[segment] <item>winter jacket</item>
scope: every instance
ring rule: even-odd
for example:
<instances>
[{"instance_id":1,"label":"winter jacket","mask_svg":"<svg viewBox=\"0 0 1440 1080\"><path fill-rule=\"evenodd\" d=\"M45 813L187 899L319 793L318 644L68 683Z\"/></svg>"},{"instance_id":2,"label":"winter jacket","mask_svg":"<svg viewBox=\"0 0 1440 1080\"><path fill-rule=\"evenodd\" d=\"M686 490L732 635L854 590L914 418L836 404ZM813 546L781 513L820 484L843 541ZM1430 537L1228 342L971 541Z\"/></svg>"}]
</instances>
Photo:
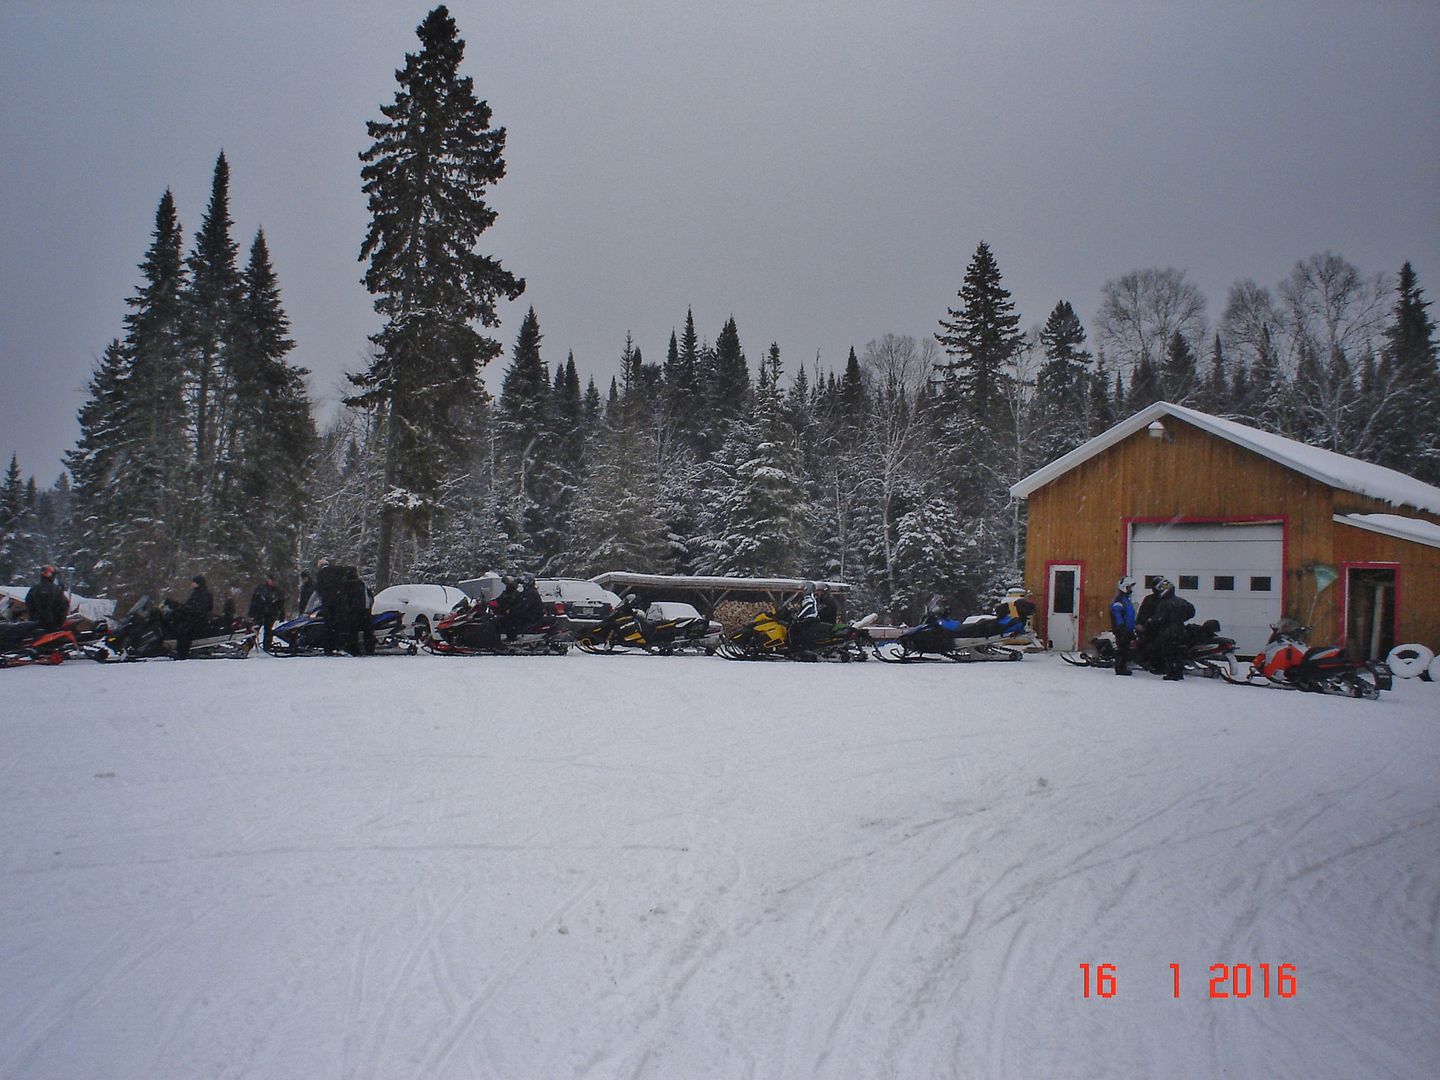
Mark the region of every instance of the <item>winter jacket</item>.
<instances>
[{"instance_id":1,"label":"winter jacket","mask_svg":"<svg viewBox=\"0 0 1440 1080\"><path fill-rule=\"evenodd\" d=\"M281 618L284 611L284 594L278 587L267 583L262 583L253 591L248 610L249 618L255 622L262 625L271 623Z\"/></svg>"},{"instance_id":2,"label":"winter jacket","mask_svg":"<svg viewBox=\"0 0 1440 1080\"><path fill-rule=\"evenodd\" d=\"M1110 606L1111 629L1118 633L1122 630L1133 633L1136 625L1136 613L1130 595L1124 592L1118 592Z\"/></svg>"},{"instance_id":3,"label":"winter jacket","mask_svg":"<svg viewBox=\"0 0 1440 1080\"><path fill-rule=\"evenodd\" d=\"M42 580L30 589L26 595L25 603L30 619L40 624L41 628L46 631L58 630L64 623L69 613L70 602L68 597L60 586L53 580Z\"/></svg>"},{"instance_id":4,"label":"winter jacket","mask_svg":"<svg viewBox=\"0 0 1440 1080\"><path fill-rule=\"evenodd\" d=\"M214 610L213 595L206 585L198 584L193 587L191 594L176 610L176 615L183 625L191 628L198 633L207 627Z\"/></svg>"},{"instance_id":5,"label":"winter jacket","mask_svg":"<svg viewBox=\"0 0 1440 1080\"><path fill-rule=\"evenodd\" d=\"M1192 604L1171 590L1161 597L1156 606L1153 621L1156 627L1168 629L1181 627L1196 614Z\"/></svg>"},{"instance_id":6,"label":"winter jacket","mask_svg":"<svg viewBox=\"0 0 1440 1080\"><path fill-rule=\"evenodd\" d=\"M814 593L807 593L802 596L800 604L794 618L797 622L801 621L818 620L819 616L818 602Z\"/></svg>"}]
</instances>

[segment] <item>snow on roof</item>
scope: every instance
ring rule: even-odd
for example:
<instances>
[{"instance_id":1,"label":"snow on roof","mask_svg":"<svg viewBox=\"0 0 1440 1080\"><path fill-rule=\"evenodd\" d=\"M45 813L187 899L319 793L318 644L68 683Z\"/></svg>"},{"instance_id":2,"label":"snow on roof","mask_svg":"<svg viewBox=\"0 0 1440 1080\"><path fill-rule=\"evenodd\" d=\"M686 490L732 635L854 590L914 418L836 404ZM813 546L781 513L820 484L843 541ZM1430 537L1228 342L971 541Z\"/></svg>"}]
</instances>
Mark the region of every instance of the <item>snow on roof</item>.
<instances>
[{"instance_id":1,"label":"snow on roof","mask_svg":"<svg viewBox=\"0 0 1440 1080\"><path fill-rule=\"evenodd\" d=\"M1185 422L1335 488L1371 497L1397 506L1404 505L1440 515L1440 489L1402 473L1242 424L1167 402L1155 403L1011 486L1010 494L1022 499L1077 466L1167 415Z\"/></svg>"},{"instance_id":2,"label":"snow on roof","mask_svg":"<svg viewBox=\"0 0 1440 1080\"><path fill-rule=\"evenodd\" d=\"M615 585L658 588L683 587L705 589L785 590L798 591L807 580L813 580L817 586L824 586L835 592L848 590L851 586L847 583L814 579L788 578L751 578L741 577L643 574L617 571L603 573L592 578L594 582L608 588Z\"/></svg>"},{"instance_id":3,"label":"snow on roof","mask_svg":"<svg viewBox=\"0 0 1440 1080\"><path fill-rule=\"evenodd\" d=\"M1334 515L1333 521L1370 531L1434 547L1440 548L1440 525L1426 521L1392 514L1366 514L1352 513Z\"/></svg>"}]
</instances>

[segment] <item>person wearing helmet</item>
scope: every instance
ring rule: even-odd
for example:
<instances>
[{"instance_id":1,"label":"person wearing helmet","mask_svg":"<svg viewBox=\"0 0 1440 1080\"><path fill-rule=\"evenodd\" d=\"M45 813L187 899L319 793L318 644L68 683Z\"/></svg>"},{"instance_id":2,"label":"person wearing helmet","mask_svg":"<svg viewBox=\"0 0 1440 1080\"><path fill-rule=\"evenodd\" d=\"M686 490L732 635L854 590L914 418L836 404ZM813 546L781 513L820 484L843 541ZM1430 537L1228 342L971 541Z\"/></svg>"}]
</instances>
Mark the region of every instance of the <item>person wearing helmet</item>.
<instances>
[{"instance_id":1,"label":"person wearing helmet","mask_svg":"<svg viewBox=\"0 0 1440 1080\"><path fill-rule=\"evenodd\" d=\"M1131 650L1135 635L1136 615L1132 600L1132 595L1136 582L1127 576L1119 579L1116 594L1110 605L1111 625L1116 644L1116 658L1114 673L1121 676L1131 676L1130 666Z\"/></svg>"},{"instance_id":2,"label":"person wearing helmet","mask_svg":"<svg viewBox=\"0 0 1440 1080\"><path fill-rule=\"evenodd\" d=\"M41 569L39 582L26 592L25 605L30 619L38 623L41 629L48 632L60 629L69 614L70 600L57 580L55 567L47 565Z\"/></svg>"},{"instance_id":3,"label":"person wearing helmet","mask_svg":"<svg viewBox=\"0 0 1440 1080\"><path fill-rule=\"evenodd\" d=\"M839 622L838 606L831 592L829 585L825 582L819 582L816 589L817 614L822 625L833 626Z\"/></svg>"},{"instance_id":4,"label":"person wearing helmet","mask_svg":"<svg viewBox=\"0 0 1440 1080\"><path fill-rule=\"evenodd\" d=\"M1173 583L1163 578L1157 585L1159 596L1151 622L1156 631L1155 644L1155 659L1165 672L1164 677L1165 681L1182 681L1186 650L1186 624L1195 614L1195 609L1191 603L1176 593Z\"/></svg>"},{"instance_id":5,"label":"person wearing helmet","mask_svg":"<svg viewBox=\"0 0 1440 1080\"><path fill-rule=\"evenodd\" d=\"M827 628L821 622L815 582L808 581L803 582L795 613L788 626L788 641L790 656L802 660L816 660L815 648L833 627Z\"/></svg>"}]
</instances>

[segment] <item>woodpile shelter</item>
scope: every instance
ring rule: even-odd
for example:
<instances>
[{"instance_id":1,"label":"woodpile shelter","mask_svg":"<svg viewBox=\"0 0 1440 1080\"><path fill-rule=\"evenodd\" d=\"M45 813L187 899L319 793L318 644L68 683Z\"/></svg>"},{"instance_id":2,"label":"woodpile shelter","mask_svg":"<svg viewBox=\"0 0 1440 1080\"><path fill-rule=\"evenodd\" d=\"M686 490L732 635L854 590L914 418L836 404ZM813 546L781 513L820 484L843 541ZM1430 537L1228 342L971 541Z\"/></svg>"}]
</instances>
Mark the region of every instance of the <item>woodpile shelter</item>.
<instances>
[{"instance_id":1,"label":"woodpile shelter","mask_svg":"<svg viewBox=\"0 0 1440 1080\"><path fill-rule=\"evenodd\" d=\"M658 601L673 601L691 604L703 615L721 622L727 631L733 631L748 623L761 611L772 610L788 601L801 591L806 579L642 574L626 572L606 572L591 579L604 588L619 594L634 591L646 604ZM847 583L815 580L815 585L829 588L843 612L844 596L851 588Z\"/></svg>"},{"instance_id":2,"label":"woodpile shelter","mask_svg":"<svg viewBox=\"0 0 1440 1080\"><path fill-rule=\"evenodd\" d=\"M1312 627L1311 644L1344 642L1352 657L1383 658L1395 644L1417 642L1440 650L1440 489L1401 473L1184 407L1160 402L1138 413L1012 486L1010 494L1029 503L1025 577L1036 597L1038 632L1055 649L1075 649L1109 626L1107 609L1121 575L1134 577L1143 589L1166 576L1196 608L1198 620L1217 619L1246 656L1258 650L1282 616Z\"/></svg>"}]
</instances>

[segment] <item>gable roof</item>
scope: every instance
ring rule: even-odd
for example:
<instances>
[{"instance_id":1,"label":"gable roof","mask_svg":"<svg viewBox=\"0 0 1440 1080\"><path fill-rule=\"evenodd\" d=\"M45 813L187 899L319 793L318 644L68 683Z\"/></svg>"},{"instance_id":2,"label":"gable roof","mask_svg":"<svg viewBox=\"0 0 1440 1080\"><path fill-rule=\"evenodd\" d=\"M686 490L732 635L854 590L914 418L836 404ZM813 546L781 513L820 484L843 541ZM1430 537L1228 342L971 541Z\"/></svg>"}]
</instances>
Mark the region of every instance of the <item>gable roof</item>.
<instances>
[{"instance_id":1,"label":"gable roof","mask_svg":"<svg viewBox=\"0 0 1440 1080\"><path fill-rule=\"evenodd\" d=\"M1337 489L1353 492L1399 506L1408 506L1440 515L1440 489L1397 471L1309 445L1233 421L1167 402L1157 402L1014 484L1010 489L1011 496L1022 498L1165 416L1173 417Z\"/></svg>"}]
</instances>

